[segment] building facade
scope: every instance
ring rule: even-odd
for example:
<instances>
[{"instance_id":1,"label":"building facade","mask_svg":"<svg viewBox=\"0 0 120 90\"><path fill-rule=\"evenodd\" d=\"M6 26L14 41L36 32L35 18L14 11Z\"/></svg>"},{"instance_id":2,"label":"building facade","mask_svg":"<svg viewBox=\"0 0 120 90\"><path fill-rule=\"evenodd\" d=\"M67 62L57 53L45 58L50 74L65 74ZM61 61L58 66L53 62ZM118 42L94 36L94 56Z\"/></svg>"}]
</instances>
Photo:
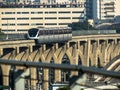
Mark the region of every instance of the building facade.
<instances>
[{"instance_id":1,"label":"building facade","mask_svg":"<svg viewBox=\"0 0 120 90\"><path fill-rule=\"evenodd\" d=\"M120 5L119 7L120 0L86 0L86 14L89 19L93 18L94 22L94 25L97 25L103 23L114 23L114 21L115 17L120 15Z\"/></svg>"},{"instance_id":2,"label":"building facade","mask_svg":"<svg viewBox=\"0 0 120 90\"><path fill-rule=\"evenodd\" d=\"M79 7L69 7L63 8L59 7L53 8L47 8L49 7L44 8L40 7L41 8L0 8L0 27L3 33L4 32L21 32L26 31L31 28L42 27L60 27L69 26L67 25L73 23L71 22L76 22L80 21L84 19L84 5L80 5Z\"/></svg>"},{"instance_id":3,"label":"building facade","mask_svg":"<svg viewBox=\"0 0 120 90\"><path fill-rule=\"evenodd\" d=\"M73 4L78 3L83 3L87 0L0 0L1 3L14 4L14 3L21 4L68 4L75 3Z\"/></svg>"}]
</instances>

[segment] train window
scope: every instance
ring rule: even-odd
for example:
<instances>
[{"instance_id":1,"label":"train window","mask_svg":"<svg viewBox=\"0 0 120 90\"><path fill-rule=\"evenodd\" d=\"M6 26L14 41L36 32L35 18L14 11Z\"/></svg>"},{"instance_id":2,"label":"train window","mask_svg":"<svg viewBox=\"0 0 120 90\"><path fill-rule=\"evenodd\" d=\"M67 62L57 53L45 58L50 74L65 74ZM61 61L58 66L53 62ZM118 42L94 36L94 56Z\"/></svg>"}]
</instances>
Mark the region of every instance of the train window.
<instances>
[{"instance_id":1,"label":"train window","mask_svg":"<svg viewBox=\"0 0 120 90\"><path fill-rule=\"evenodd\" d=\"M46 30L42 31L44 32L44 35L46 35Z\"/></svg>"},{"instance_id":2,"label":"train window","mask_svg":"<svg viewBox=\"0 0 120 90\"><path fill-rule=\"evenodd\" d=\"M61 30L62 33L60 34L64 34L64 30Z\"/></svg>"},{"instance_id":3,"label":"train window","mask_svg":"<svg viewBox=\"0 0 120 90\"><path fill-rule=\"evenodd\" d=\"M50 30L47 30L48 35L50 35Z\"/></svg>"},{"instance_id":4,"label":"train window","mask_svg":"<svg viewBox=\"0 0 120 90\"><path fill-rule=\"evenodd\" d=\"M39 30L35 28L31 28L33 29L28 30L28 32L31 37L35 37L38 31Z\"/></svg>"},{"instance_id":5,"label":"train window","mask_svg":"<svg viewBox=\"0 0 120 90\"><path fill-rule=\"evenodd\" d=\"M62 34L62 30L59 30L59 34Z\"/></svg>"},{"instance_id":6,"label":"train window","mask_svg":"<svg viewBox=\"0 0 120 90\"><path fill-rule=\"evenodd\" d=\"M44 34L43 33L40 29L39 34L40 35Z\"/></svg>"},{"instance_id":7,"label":"train window","mask_svg":"<svg viewBox=\"0 0 120 90\"><path fill-rule=\"evenodd\" d=\"M66 34L66 30L64 30L64 34Z\"/></svg>"},{"instance_id":8,"label":"train window","mask_svg":"<svg viewBox=\"0 0 120 90\"><path fill-rule=\"evenodd\" d=\"M54 34L57 34L57 30L54 30Z\"/></svg>"},{"instance_id":9,"label":"train window","mask_svg":"<svg viewBox=\"0 0 120 90\"><path fill-rule=\"evenodd\" d=\"M58 35L59 33L60 35L60 30L56 30Z\"/></svg>"},{"instance_id":10,"label":"train window","mask_svg":"<svg viewBox=\"0 0 120 90\"><path fill-rule=\"evenodd\" d=\"M54 31L50 30L50 34L53 34L53 32Z\"/></svg>"},{"instance_id":11,"label":"train window","mask_svg":"<svg viewBox=\"0 0 120 90\"><path fill-rule=\"evenodd\" d=\"M45 35L48 35L48 30L45 30Z\"/></svg>"}]
</instances>

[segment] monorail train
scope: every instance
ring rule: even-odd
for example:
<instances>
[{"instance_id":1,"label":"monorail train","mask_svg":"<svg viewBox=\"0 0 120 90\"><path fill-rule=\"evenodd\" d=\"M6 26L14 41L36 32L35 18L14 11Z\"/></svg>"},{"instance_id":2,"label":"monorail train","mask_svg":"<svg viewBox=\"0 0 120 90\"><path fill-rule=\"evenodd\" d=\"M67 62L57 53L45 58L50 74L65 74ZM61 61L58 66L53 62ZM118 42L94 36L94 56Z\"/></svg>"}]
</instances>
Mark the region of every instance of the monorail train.
<instances>
[{"instance_id":1,"label":"monorail train","mask_svg":"<svg viewBox=\"0 0 120 90\"><path fill-rule=\"evenodd\" d=\"M45 43L49 43L62 42L66 42L72 39L72 29L69 27L55 27L57 28L53 27L55 28L33 28L29 30L28 31L28 37L29 39L33 39L37 41L36 42L40 44Z\"/></svg>"}]
</instances>

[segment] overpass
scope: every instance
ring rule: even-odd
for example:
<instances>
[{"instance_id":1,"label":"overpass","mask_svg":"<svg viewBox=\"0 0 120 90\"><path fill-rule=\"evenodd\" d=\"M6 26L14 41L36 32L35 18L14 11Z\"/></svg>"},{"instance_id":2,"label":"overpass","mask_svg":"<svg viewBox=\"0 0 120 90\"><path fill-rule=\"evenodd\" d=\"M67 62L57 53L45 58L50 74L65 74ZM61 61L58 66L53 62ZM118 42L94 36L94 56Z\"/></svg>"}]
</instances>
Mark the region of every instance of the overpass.
<instances>
[{"instance_id":1,"label":"overpass","mask_svg":"<svg viewBox=\"0 0 120 90\"><path fill-rule=\"evenodd\" d=\"M12 41L8 41L0 42L0 58L3 59L11 60L11 59L19 61L22 60L22 61L43 62L47 63L64 64L68 64L89 66L96 67L100 68L105 66L108 63L115 57L119 55L120 55L120 34L107 34L105 35L94 35L78 36L74 36L71 41L64 43L46 44L40 45L36 45L34 41L35 40L30 40ZM68 72L55 69L52 70L54 70L53 73L55 74L52 80L52 82L67 82L67 78L65 76L69 75L65 73L69 73L71 75L77 75L80 73L76 71L74 71ZM30 81L28 80L30 82L30 86L36 86L36 84L38 81L39 77L35 77L39 75L38 74L37 68L31 68L25 67L15 66L16 70L24 70L25 73L29 68L29 71ZM4 77L10 75L10 72L13 67L12 65L3 65L5 64L1 65L1 69L3 76L3 84L5 85L9 85L9 77ZM49 69L42 69L44 74L42 82L43 82L43 88L46 90L48 90L49 86L49 83L51 80L49 76L49 74L51 70Z\"/></svg>"}]
</instances>

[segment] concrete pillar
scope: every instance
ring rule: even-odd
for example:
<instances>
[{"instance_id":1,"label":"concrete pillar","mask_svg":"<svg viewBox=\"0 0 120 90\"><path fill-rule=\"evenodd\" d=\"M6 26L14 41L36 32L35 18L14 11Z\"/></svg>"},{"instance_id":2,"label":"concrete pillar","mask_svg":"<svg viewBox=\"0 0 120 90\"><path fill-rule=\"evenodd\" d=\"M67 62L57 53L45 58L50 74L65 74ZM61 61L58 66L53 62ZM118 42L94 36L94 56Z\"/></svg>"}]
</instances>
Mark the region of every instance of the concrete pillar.
<instances>
[{"instance_id":1,"label":"concrete pillar","mask_svg":"<svg viewBox=\"0 0 120 90\"><path fill-rule=\"evenodd\" d=\"M49 90L49 69L44 69L44 75L43 86L43 90Z\"/></svg>"},{"instance_id":2,"label":"concrete pillar","mask_svg":"<svg viewBox=\"0 0 120 90\"><path fill-rule=\"evenodd\" d=\"M58 48L58 43L56 43L55 46L55 50L59 49Z\"/></svg>"},{"instance_id":3,"label":"concrete pillar","mask_svg":"<svg viewBox=\"0 0 120 90\"><path fill-rule=\"evenodd\" d=\"M66 48L68 49L70 47L70 43L66 43Z\"/></svg>"},{"instance_id":4,"label":"concrete pillar","mask_svg":"<svg viewBox=\"0 0 120 90\"><path fill-rule=\"evenodd\" d=\"M3 55L3 48L0 48L0 56Z\"/></svg>"},{"instance_id":5,"label":"concrete pillar","mask_svg":"<svg viewBox=\"0 0 120 90\"><path fill-rule=\"evenodd\" d=\"M73 46L72 58L70 62L72 63L70 64L78 65L78 55L77 44L76 42ZM73 76L74 75L78 75L78 71L71 71L71 75Z\"/></svg>"},{"instance_id":6,"label":"concrete pillar","mask_svg":"<svg viewBox=\"0 0 120 90\"><path fill-rule=\"evenodd\" d=\"M17 55L20 51L19 47L16 47L16 53Z\"/></svg>"},{"instance_id":7,"label":"concrete pillar","mask_svg":"<svg viewBox=\"0 0 120 90\"><path fill-rule=\"evenodd\" d=\"M80 41L78 41L77 43L77 47L79 50L80 46Z\"/></svg>"},{"instance_id":8,"label":"concrete pillar","mask_svg":"<svg viewBox=\"0 0 120 90\"><path fill-rule=\"evenodd\" d=\"M46 44L45 43L42 47L44 52L46 49Z\"/></svg>"},{"instance_id":9,"label":"concrete pillar","mask_svg":"<svg viewBox=\"0 0 120 90\"><path fill-rule=\"evenodd\" d=\"M55 72L55 82L61 82L61 70L56 69Z\"/></svg>"},{"instance_id":10,"label":"concrete pillar","mask_svg":"<svg viewBox=\"0 0 120 90\"><path fill-rule=\"evenodd\" d=\"M30 72L31 84L31 90L36 90L36 89L37 77L36 79L37 75L36 76L37 72L36 74L36 68L32 67L30 68Z\"/></svg>"},{"instance_id":11,"label":"concrete pillar","mask_svg":"<svg viewBox=\"0 0 120 90\"><path fill-rule=\"evenodd\" d=\"M10 69L10 65L6 65L2 64L1 67L2 71L3 75L2 73L3 77L3 85L9 86L9 75Z\"/></svg>"},{"instance_id":12,"label":"concrete pillar","mask_svg":"<svg viewBox=\"0 0 120 90\"><path fill-rule=\"evenodd\" d=\"M16 50L13 50L11 59L15 59L16 55Z\"/></svg>"},{"instance_id":13,"label":"concrete pillar","mask_svg":"<svg viewBox=\"0 0 120 90\"><path fill-rule=\"evenodd\" d=\"M102 60L100 60L101 64L100 62L101 66L101 67L105 67L103 66L107 64L104 63L106 63L107 51L108 45L108 41L106 40L105 39L102 50L102 55L100 59Z\"/></svg>"},{"instance_id":14,"label":"concrete pillar","mask_svg":"<svg viewBox=\"0 0 120 90\"><path fill-rule=\"evenodd\" d=\"M105 58L105 50L107 45L107 41L103 40L102 39L100 44L101 44L100 52L101 51L99 54L99 56L97 56L97 59L96 66L101 67L103 67ZM99 62L98 61L99 58ZM99 63L99 65L97 64Z\"/></svg>"},{"instance_id":15,"label":"concrete pillar","mask_svg":"<svg viewBox=\"0 0 120 90\"><path fill-rule=\"evenodd\" d=\"M31 44L29 47L29 51L30 53L33 52L33 46Z\"/></svg>"},{"instance_id":16,"label":"concrete pillar","mask_svg":"<svg viewBox=\"0 0 120 90\"><path fill-rule=\"evenodd\" d=\"M90 48L90 40L89 40L85 43L84 52L85 52L84 55L84 62L82 64L86 66L89 66L89 60Z\"/></svg>"}]
</instances>

